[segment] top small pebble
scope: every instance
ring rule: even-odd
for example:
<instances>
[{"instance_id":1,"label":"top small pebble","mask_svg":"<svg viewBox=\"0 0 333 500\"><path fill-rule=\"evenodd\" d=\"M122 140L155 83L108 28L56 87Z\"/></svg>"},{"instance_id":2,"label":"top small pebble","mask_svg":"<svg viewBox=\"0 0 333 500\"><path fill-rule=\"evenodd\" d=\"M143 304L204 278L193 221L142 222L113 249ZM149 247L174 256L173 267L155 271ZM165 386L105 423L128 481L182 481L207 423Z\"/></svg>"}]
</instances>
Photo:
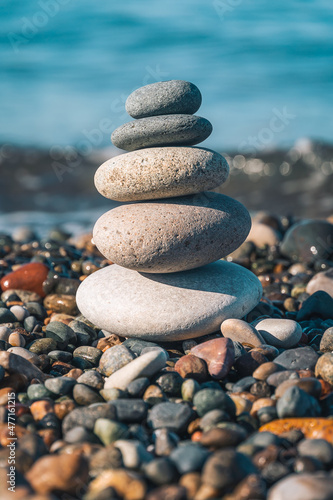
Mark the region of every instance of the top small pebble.
<instances>
[{"instance_id":1,"label":"top small pebble","mask_svg":"<svg viewBox=\"0 0 333 500\"><path fill-rule=\"evenodd\" d=\"M130 94L126 101L125 107L128 114L135 119L153 116L171 114L194 114L199 108L202 101L202 97L198 88L193 84L189 82L180 80L170 80L147 85L136 90Z\"/></svg>"}]
</instances>

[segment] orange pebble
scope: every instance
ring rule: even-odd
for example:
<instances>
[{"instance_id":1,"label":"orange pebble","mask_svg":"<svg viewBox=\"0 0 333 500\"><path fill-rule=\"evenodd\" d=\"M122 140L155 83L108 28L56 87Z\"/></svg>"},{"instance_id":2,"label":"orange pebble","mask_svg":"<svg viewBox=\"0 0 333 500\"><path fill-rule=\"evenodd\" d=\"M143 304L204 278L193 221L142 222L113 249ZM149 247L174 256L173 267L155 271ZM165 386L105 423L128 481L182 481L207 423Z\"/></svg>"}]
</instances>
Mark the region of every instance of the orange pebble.
<instances>
[{"instance_id":1,"label":"orange pebble","mask_svg":"<svg viewBox=\"0 0 333 500\"><path fill-rule=\"evenodd\" d=\"M252 416L256 417L258 410L265 407L271 407L276 405L276 400L272 400L271 398L261 398L259 399L253 403L250 413Z\"/></svg>"},{"instance_id":2,"label":"orange pebble","mask_svg":"<svg viewBox=\"0 0 333 500\"><path fill-rule=\"evenodd\" d=\"M322 388L321 395L320 399L322 399L329 395L333 390L333 386L326 381L322 380L323 379L318 379L321 384Z\"/></svg>"},{"instance_id":3,"label":"orange pebble","mask_svg":"<svg viewBox=\"0 0 333 500\"><path fill-rule=\"evenodd\" d=\"M302 431L306 438L313 439L324 439L333 444L333 419L305 417L303 418L289 418L272 421L260 427L259 432L267 431L278 435L295 429L298 429Z\"/></svg>"},{"instance_id":4,"label":"orange pebble","mask_svg":"<svg viewBox=\"0 0 333 500\"><path fill-rule=\"evenodd\" d=\"M76 408L76 403L72 400L67 400L59 403L55 403L54 407L54 411L57 417L61 420L69 413L74 409Z\"/></svg>"},{"instance_id":5,"label":"orange pebble","mask_svg":"<svg viewBox=\"0 0 333 500\"><path fill-rule=\"evenodd\" d=\"M53 405L50 401L44 400L39 400L33 403L32 403L30 407L30 411L33 417L36 422L41 420L49 413L53 413L54 409L53 410Z\"/></svg>"},{"instance_id":6,"label":"orange pebble","mask_svg":"<svg viewBox=\"0 0 333 500\"><path fill-rule=\"evenodd\" d=\"M203 432L201 431L197 431L193 433L191 437L191 440L195 442L200 442L201 440L201 439Z\"/></svg>"}]
</instances>

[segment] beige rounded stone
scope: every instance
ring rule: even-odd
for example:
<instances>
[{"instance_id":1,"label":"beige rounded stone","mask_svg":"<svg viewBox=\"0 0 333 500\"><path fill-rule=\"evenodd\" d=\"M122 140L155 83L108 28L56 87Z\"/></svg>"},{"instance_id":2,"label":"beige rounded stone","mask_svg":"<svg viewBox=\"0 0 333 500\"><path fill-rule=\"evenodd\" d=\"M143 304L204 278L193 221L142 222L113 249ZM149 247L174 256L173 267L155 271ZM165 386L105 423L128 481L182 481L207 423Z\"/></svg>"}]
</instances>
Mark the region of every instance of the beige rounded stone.
<instances>
[{"instance_id":1,"label":"beige rounded stone","mask_svg":"<svg viewBox=\"0 0 333 500\"><path fill-rule=\"evenodd\" d=\"M311 279L307 285L306 290L310 295L316 292L321 290L326 292L333 298L333 268L329 268L328 270L318 273Z\"/></svg>"},{"instance_id":2,"label":"beige rounded stone","mask_svg":"<svg viewBox=\"0 0 333 500\"><path fill-rule=\"evenodd\" d=\"M261 284L255 275L239 265L223 261L219 261L197 269L183 272L167 274L153 274L135 272L116 265L109 266L94 273L81 283L77 293L77 303L81 312L87 319L100 328L121 336L134 337L150 340L179 340L201 336L217 331L222 321L228 318L243 317L254 308L260 299L262 291Z\"/></svg>"},{"instance_id":3,"label":"beige rounded stone","mask_svg":"<svg viewBox=\"0 0 333 500\"><path fill-rule=\"evenodd\" d=\"M251 241L258 247L262 247L266 245L271 246L278 245L280 241L280 237L278 233L271 227L265 224L258 222L253 221L252 225L251 230L247 238L247 241Z\"/></svg>"},{"instance_id":4,"label":"beige rounded stone","mask_svg":"<svg viewBox=\"0 0 333 500\"><path fill-rule=\"evenodd\" d=\"M262 337L258 331L250 324L245 321L238 319L231 318L224 321L221 326L221 330L222 334L225 338L229 338L234 341L237 341L241 343L246 343L258 347L265 343L264 339Z\"/></svg>"},{"instance_id":5,"label":"beige rounded stone","mask_svg":"<svg viewBox=\"0 0 333 500\"><path fill-rule=\"evenodd\" d=\"M165 273L183 271L199 267L219 259L233 251L244 241L250 229L251 222L249 214L245 207L234 199L221 194L210 192L205 192L197 195L167 199L145 203L136 203L124 205L113 209L101 216L95 225L93 233L94 242L102 254L116 264L137 271L151 273Z\"/></svg>"},{"instance_id":6,"label":"beige rounded stone","mask_svg":"<svg viewBox=\"0 0 333 500\"><path fill-rule=\"evenodd\" d=\"M100 194L110 199L123 202L165 198L193 194L218 187L226 181L229 173L229 168L225 158L216 152L206 149L190 147L158 147L144 149L117 156L108 160L99 167L95 175L95 185Z\"/></svg>"}]
</instances>

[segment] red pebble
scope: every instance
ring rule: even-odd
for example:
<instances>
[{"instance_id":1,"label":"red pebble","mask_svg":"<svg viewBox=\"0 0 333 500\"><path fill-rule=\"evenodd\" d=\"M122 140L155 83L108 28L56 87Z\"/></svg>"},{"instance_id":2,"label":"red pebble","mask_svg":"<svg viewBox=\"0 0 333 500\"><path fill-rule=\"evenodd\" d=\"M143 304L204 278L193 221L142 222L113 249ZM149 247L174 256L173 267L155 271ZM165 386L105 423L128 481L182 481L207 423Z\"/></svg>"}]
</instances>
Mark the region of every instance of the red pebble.
<instances>
[{"instance_id":1,"label":"red pebble","mask_svg":"<svg viewBox=\"0 0 333 500\"><path fill-rule=\"evenodd\" d=\"M43 289L43 283L47 277L49 270L47 266L41 263L29 263L22 266L19 269L8 274L1 279L0 283L2 291L10 289L26 290L29 291L34 292L43 297L46 295Z\"/></svg>"},{"instance_id":2,"label":"red pebble","mask_svg":"<svg viewBox=\"0 0 333 500\"><path fill-rule=\"evenodd\" d=\"M196 346L191 349L191 354L192 354L206 361L210 375L215 379L222 379L228 374L235 360L234 348L233 343L229 338L217 338L212 340L207 341Z\"/></svg>"}]
</instances>

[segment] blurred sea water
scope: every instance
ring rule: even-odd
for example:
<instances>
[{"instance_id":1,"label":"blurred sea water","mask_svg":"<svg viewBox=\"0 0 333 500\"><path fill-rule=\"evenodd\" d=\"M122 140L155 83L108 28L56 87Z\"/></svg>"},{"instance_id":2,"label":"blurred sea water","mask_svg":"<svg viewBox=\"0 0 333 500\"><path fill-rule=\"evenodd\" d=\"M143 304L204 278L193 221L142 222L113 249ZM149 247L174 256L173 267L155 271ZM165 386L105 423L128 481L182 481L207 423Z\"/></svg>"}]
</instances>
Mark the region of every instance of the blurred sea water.
<instances>
[{"instance_id":1,"label":"blurred sea water","mask_svg":"<svg viewBox=\"0 0 333 500\"><path fill-rule=\"evenodd\" d=\"M263 0L171 0L167 2L127 0L120 2L57 0L2 0L0 7L0 142L49 148L70 145L83 149L89 146L97 149L109 144L111 131L129 118L124 111L124 102L128 94L137 87L160 80L185 79L197 84L203 93L203 104L199 113L213 122L214 132L205 145L221 149L251 150L251 138L255 137L257 150L292 144L299 136L331 141L333 129L333 6L331 0L280 0L274 3ZM272 130L270 125L277 112L291 117Z\"/></svg>"},{"instance_id":2,"label":"blurred sea water","mask_svg":"<svg viewBox=\"0 0 333 500\"><path fill-rule=\"evenodd\" d=\"M265 210L314 217L327 216L333 212L332 196L333 166L332 144L333 126L333 6L331 0L282 0L275 2L260 0L171 0L167 2L127 0L116 2L60 0L2 0L0 6L0 231L10 231L23 224L36 228L44 235L51 226L59 224L74 232L91 229L94 222L112 203L98 195L93 185L93 174L98 165L117 151L110 150L110 134L118 126L131 119L125 112L125 101L130 92L143 85L169 79L187 79L198 85L203 95L203 103L198 113L213 122L214 132L203 145L230 155L231 176L223 191L243 202L251 210Z\"/></svg>"}]
</instances>

